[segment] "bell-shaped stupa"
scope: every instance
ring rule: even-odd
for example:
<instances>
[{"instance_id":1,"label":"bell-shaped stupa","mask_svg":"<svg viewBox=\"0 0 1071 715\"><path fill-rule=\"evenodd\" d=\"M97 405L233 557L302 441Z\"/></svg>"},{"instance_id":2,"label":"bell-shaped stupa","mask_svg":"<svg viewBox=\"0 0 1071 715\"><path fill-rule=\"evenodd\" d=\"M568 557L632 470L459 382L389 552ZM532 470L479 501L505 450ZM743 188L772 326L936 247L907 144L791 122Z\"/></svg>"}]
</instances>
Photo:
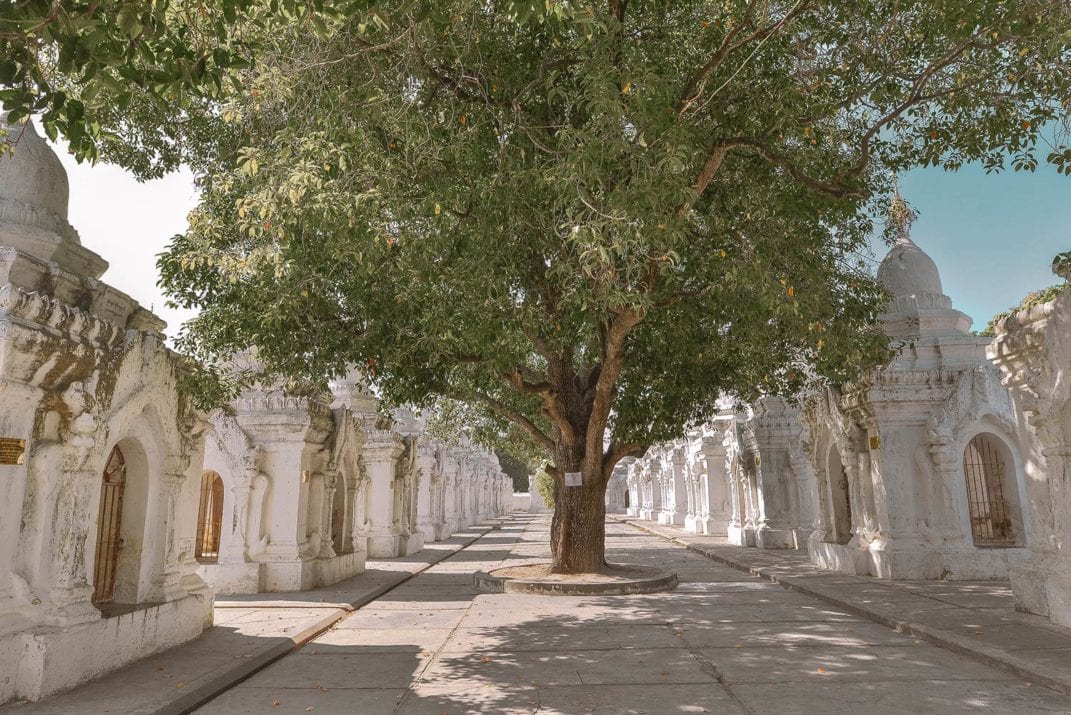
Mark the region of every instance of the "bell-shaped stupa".
<instances>
[{"instance_id":1,"label":"bell-shaped stupa","mask_svg":"<svg viewBox=\"0 0 1071 715\"><path fill-rule=\"evenodd\" d=\"M166 323L125 294L99 280L108 268L108 262L99 255L81 244L78 234L68 221L69 186L66 171L54 151L35 129L31 121L9 123L6 114L0 113L0 127L3 131L4 150L0 155L0 283L25 292L45 296L122 327L153 331L162 331Z\"/></svg>"},{"instance_id":2,"label":"bell-shaped stupa","mask_svg":"<svg viewBox=\"0 0 1071 715\"><path fill-rule=\"evenodd\" d=\"M967 334L972 324L970 317L953 308L951 299L944 294L939 269L931 257L911 239L910 232L915 216L901 195L897 186L887 220L892 221L896 239L892 247L878 268L877 278L892 296L882 317L889 337L907 339L946 334Z\"/></svg>"},{"instance_id":3,"label":"bell-shaped stupa","mask_svg":"<svg viewBox=\"0 0 1071 715\"><path fill-rule=\"evenodd\" d=\"M83 277L99 278L109 266L99 255L81 246L77 232L68 221L69 186L66 172L54 151L37 132L31 122L9 124L6 115L0 115L0 128L7 134L2 140L7 144L0 158L0 246L13 248L46 264L57 264L60 268ZM23 283L31 277L22 271L16 271L16 282Z\"/></svg>"}]
</instances>

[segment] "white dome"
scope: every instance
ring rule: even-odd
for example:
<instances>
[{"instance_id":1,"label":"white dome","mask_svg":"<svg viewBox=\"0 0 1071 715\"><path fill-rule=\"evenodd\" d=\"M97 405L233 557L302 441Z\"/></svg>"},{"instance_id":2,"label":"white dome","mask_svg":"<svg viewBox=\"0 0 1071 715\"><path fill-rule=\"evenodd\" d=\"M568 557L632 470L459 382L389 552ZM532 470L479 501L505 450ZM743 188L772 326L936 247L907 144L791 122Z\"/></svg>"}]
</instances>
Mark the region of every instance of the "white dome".
<instances>
[{"instance_id":1,"label":"white dome","mask_svg":"<svg viewBox=\"0 0 1071 715\"><path fill-rule=\"evenodd\" d=\"M5 115L0 115L0 125L9 132L6 141L15 141L14 153L6 152L0 157L0 202L9 202L22 205L49 214L62 224L66 224L68 215L69 188L67 175L59 159L42 137L38 135L31 122L12 125L7 123Z\"/></svg>"},{"instance_id":2,"label":"white dome","mask_svg":"<svg viewBox=\"0 0 1071 715\"><path fill-rule=\"evenodd\" d=\"M939 270L934 261L908 237L901 237L896 243L882 262L877 273L878 280L895 298L922 297L928 295L944 295Z\"/></svg>"}]
</instances>

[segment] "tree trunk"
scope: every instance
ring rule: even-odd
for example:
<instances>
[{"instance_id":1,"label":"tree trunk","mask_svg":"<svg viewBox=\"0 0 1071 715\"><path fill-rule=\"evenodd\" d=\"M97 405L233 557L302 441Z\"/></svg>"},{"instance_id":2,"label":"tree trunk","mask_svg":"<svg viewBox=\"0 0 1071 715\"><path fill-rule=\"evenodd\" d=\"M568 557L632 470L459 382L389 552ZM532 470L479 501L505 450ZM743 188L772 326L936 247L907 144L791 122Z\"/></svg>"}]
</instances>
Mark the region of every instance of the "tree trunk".
<instances>
[{"instance_id":1,"label":"tree trunk","mask_svg":"<svg viewBox=\"0 0 1071 715\"><path fill-rule=\"evenodd\" d=\"M566 574L595 573L605 568L605 487L601 474L597 472L592 474L584 473L582 487L566 487L563 480L558 482L555 497L555 509L551 527L551 549L553 557L552 572Z\"/></svg>"}]
</instances>

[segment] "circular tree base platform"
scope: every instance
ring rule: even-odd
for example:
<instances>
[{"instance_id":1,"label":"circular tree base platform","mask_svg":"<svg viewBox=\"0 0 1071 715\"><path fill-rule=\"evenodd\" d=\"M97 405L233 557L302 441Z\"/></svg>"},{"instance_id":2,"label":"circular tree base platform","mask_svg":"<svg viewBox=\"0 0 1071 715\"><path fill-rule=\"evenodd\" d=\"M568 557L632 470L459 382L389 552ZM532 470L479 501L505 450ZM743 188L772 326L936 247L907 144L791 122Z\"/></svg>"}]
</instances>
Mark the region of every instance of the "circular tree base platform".
<instances>
[{"instance_id":1,"label":"circular tree base platform","mask_svg":"<svg viewBox=\"0 0 1071 715\"><path fill-rule=\"evenodd\" d=\"M678 586L677 574L652 567L638 566L611 565L597 573L581 574L552 574L549 562L522 566L503 567L489 572L478 572L473 576L476 589L489 593L516 593L571 596L644 594L670 590Z\"/></svg>"}]
</instances>

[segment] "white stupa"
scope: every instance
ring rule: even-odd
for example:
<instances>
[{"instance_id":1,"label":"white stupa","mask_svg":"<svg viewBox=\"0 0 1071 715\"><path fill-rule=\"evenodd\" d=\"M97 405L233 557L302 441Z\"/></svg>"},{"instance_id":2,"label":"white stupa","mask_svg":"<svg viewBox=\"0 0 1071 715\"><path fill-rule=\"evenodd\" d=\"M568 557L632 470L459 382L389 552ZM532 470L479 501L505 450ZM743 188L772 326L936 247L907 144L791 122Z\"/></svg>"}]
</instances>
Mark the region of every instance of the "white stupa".
<instances>
[{"instance_id":1,"label":"white stupa","mask_svg":"<svg viewBox=\"0 0 1071 715\"><path fill-rule=\"evenodd\" d=\"M143 308L131 297L99 280L108 268L108 262L99 255L81 244L78 234L68 221L69 184L66 172L54 151L37 132L31 122L9 124L6 114L0 114L0 125L7 133L8 150L0 156L0 281L25 291L45 295L120 326L160 332L165 326L164 321Z\"/></svg>"},{"instance_id":2,"label":"white stupa","mask_svg":"<svg viewBox=\"0 0 1071 715\"><path fill-rule=\"evenodd\" d=\"M893 222L897 236L894 244L880 265L877 274L878 280L892 295L881 317L887 334L901 352L897 362L908 362L914 367L923 367L923 363L948 367L967 363L984 364L984 349L989 340L970 334L973 319L954 308L951 299L944 293L939 269L931 257L910 238L910 231L914 216L897 189L889 214L889 220Z\"/></svg>"}]
</instances>

